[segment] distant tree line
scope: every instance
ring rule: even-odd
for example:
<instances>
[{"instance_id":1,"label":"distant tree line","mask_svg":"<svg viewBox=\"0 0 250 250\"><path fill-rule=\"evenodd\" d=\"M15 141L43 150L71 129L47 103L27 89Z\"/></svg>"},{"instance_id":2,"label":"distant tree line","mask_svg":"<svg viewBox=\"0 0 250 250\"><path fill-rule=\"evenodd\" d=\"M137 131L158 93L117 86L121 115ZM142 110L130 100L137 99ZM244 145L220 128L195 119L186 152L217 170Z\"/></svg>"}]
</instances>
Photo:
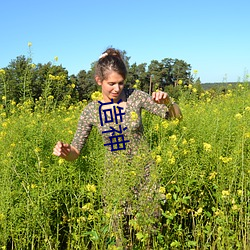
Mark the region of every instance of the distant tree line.
<instances>
[{"instance_id":1,"label":"distant tree line","mask_svg":"<svg viewBox=\"0 0 250 250\"><path fill-rule=\"evenodd\" d=\"M94 68L95 62L92 63L90 71L82 70L76 75L69 75L67 70L60 65L55 65L55 63L49 62L45 64L34 64L31 58L22 55L11 61L7 67L0 70L0 96L2 96L2 100L12 100L18 103L29 98L35 101L41 98L47 98L51 96L60 103L66 96L70 96L71 102L76 102L84 100L90 100L91 94L100 89L94 80ZM129 63L129 57L127 56L125 51L123 51L124 56L128 69L128 77L126 83L126 87L132 87L135 85L139 89L149 93L158 89L165 91L168 86L175 87L180 81L183 86L199 81L199 79L195 79L191 71L191 65L182 60L176 59L166 58L160 61L154 60L147 66L146 62L138 65L135 63L131 65Z\"/></svg>"}]
</instances>

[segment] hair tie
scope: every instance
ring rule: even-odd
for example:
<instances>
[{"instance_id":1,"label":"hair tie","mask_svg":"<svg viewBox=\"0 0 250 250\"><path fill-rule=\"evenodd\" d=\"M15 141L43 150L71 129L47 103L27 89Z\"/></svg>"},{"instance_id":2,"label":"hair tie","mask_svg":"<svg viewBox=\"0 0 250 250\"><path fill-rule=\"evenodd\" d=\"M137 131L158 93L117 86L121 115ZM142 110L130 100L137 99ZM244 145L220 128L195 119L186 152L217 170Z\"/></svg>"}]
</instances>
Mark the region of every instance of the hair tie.
<instances>
[{"instance_id":1,"label":"hair tie","mask_svg":"<svg viewBox=\"0 0 250 250\"><path fill-rule=\"evenodd\" d=\"M100 59L104 58L104 57L108 56L108 53L106 52L102 54L99 58Z\"/></svg>"}]
</instances>

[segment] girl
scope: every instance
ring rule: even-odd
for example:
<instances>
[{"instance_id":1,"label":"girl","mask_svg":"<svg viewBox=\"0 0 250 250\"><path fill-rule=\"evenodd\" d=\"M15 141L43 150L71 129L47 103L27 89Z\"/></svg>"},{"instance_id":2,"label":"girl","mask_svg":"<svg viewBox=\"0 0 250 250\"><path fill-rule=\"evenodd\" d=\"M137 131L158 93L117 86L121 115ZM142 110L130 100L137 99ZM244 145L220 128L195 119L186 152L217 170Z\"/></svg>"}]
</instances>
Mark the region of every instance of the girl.
<instances>
[{"instance_id":1,"label":"girl","mask_svg":"<svg viewBox=\"0 0 250 250\"><path fill-rule=\"evenodd\" d=\"M139 214L143 215L147 218L153 215L156 207L147 205L155 201L154 191L156 188L155 183L151 181L149 170L152 172L152 161L148 161L149 152L143 138L143 128L141 116L141 110L144 109L165 119L176 118L180 119L182 115L179 106L171 100L167 93L159 91L152 94L152 97L143 91L124 88L127 74L127 70L122 55L120 51L113 48L108 48L100 57L96 64L95 73L95 79L97 84L101 86L103 99L100 101L92 101L85 107L81 114L75 135L71 144L65 143L59 141L54 148L53 154L69 161L77 159L90 133L92 126L96 126L103 137L104 144L107 148L106 162L105 166L104 181L102 188L105 207L109 207L111 202L113 202L116 190L119 201L119 206L123 207L126 214L132 214L137 213L139 219ZM127 190L132 190L133 196L127 194L130 192L124 192L125 184L128 179L129 173L135 172L134 180ZM119 232L119 222L117 221L121 219L121 214L117 213L113 218L112 226L114 231ZM139 154L143 155L138 163L133 165L133 157ZM111 187L111 178L115 178L118 187ZM114 206L112 204L109 211L115 211ZM117 168L118 157L120 157L120 164ZM130 168L131 172L125 172ZM116 238L123 238L121 235ZM133 168L137 168L136 172ZM119 194L118 190L122 190Z\"/></svg>"}]
</instances>

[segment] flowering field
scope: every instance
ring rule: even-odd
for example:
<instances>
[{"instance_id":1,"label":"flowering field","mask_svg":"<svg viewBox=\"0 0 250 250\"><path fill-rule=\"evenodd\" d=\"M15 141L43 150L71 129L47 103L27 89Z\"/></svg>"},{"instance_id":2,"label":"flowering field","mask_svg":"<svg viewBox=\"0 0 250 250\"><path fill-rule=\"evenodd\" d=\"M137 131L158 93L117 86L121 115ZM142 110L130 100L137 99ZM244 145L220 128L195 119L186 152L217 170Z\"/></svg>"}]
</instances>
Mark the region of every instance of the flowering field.
<instances>
[{"instance_id":1,"label":"flowering field","mask_svg":"<svg viewBox=\"0 0 250 250\"><path fill-rule=\"evenodd\" d=\"M155 160L155 170L153 174L155 178L161 177L158 192L162 195L160 221L157 225L145 216L138 214L129 221L130 229L127 238L127 245L133 245L133 249L249 249L250 241L250 113L250 89L248 84L239 84L234 88L229 86L226 92L216 95L209 91L197 95L196 91L181 96L178 102L185 118L181 121L167 121L145 112L143 116L146 137L151 148L151 156L140 155L136 156L133 165L128 167L122 159L114 161L113 171L119 170L119 176L115 175L111 178L107 188L114 204L125 195L127 188L138 174L145 158L150 157ZM78 161L66 162L52 155L53 147L58 140L71 142L80 114L86 103L82 102L71 106L61 104L59 108L54 107L53 98L49 97L45 108L37 101L36 105L27 100L21 105L11 101L7 115L3 106L0 106L0 148L1 154L0 183L0 249L119 249L115 244L115 239L122 229L119 225L116 232L112 227L112 220L120 213L118 204L114 210L104 209L101 197L103 186L103 162L105 150L100 136L94 128L87 143Z\"/></svg>"}]
</instances>

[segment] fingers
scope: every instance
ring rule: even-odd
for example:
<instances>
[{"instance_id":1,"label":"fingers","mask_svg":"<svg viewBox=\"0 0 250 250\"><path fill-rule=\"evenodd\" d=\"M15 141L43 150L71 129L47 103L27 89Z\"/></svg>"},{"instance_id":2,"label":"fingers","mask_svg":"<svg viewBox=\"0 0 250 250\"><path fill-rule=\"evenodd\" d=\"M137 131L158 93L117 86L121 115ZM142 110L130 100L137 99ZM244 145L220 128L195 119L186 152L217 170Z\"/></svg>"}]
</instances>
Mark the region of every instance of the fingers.
<instances>
[{"instance_id":1,"label":"fingers","mask_svg":"<svg viewBox=\"0 0 250 250\"><path fill-rule=\"evenodd\" d=\"M60 141L58 141L53 150L53 154L59 157L65 158L70 152L70 145L68 144L66 144Z\"/></svg>"},{"instance_id":2,"label":"fingers","mask_svg":"<svg viewBox=\"0 0 250 250\"><path fill-rule=\"evenodd\" d=\"M170 101L168 100L170 99L167 93L165 92L159 91L157 92L153 92L152 94L152 98L155 102L160 104L164 104Z\"/></svg>"}]
</instances>

